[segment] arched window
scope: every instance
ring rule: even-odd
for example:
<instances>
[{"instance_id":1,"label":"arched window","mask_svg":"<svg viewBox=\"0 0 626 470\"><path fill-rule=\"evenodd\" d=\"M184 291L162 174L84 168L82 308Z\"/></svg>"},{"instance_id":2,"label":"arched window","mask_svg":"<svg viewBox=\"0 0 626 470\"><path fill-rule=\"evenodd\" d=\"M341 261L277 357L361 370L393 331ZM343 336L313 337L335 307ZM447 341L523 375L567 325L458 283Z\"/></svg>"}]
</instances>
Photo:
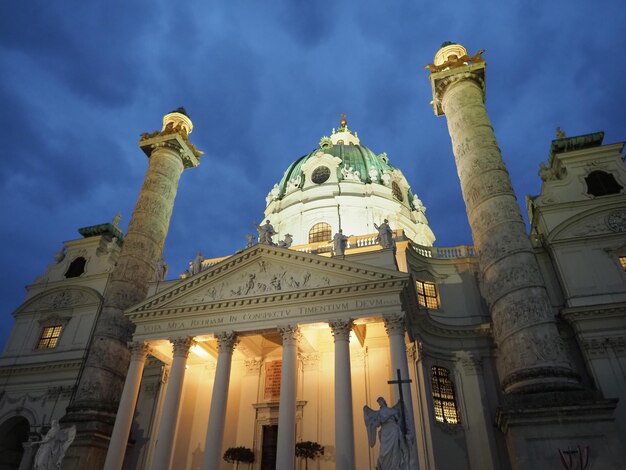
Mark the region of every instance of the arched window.
<instances>
[{"instance_id":1,"label":"arched window","mask_svg":"<svg viewBox=\"0 0 626 470\"><path fill-rule=\"evenodd\" d=\"M434 412L436 421L449 424L457 424L461 421L456 401L454 386L450 378L450 371L444 367L434 366L431 369L431 377L432 395L434 408Z\"/></svg>"},{"instance_id":2,"label":"arched window","mask_svg":"<svg viewBox=\"0 0 626 470\"><path fill-rule=\"evenodd\" d=\"M614 175L603 171L598 170L590 173L585 178L588 194L595 196L601 196L613 194L619 194L623 188L615 179Z\"/></svg>"},{"instance_id":3,"label":"arched window","mask_svg":"<svg viewBox=\"0 0 626 470\"><path fill-rule=\"evenodd\" d=\"M324 222L315 224L310 230L309 233L309 243L324 242L329 242L332 238L332 229L330 225Z\"/></svg>"},{"instance_id":4,"label":"arched window","mask_svg":"<svg viewBox=\"0 0 626 470\"><path fill-rule=\"evenodd\" d=\"M0 424L0 468L6 469L13 468L17 469L22 459L24 452L24 448L21 443L28 441L29 437L30 425L27 419L21 416L14 416Z\"/></svg>"},{"instance_id":5,"label":"arched window","mask_svg":"<svg viewBox=\"0 0 626 470\"><path fill-rule=\"evenodd\" d=\"M395 198L401 202L403 202L404 198L401 190L399 185L398 185L396 181L392 182L392 193Z\"/></svg>"},{"instance_id":6,"label":"arched window","mask_svg":"<svg viewBox=\"0 0 626 470\"><path fill-rule=\"evenodd\" d=\"M81 276L85 272L86 259L83 257L78 257L71 262L65 274L65 278L72 278Z\"/></svg>"}]
</instances>

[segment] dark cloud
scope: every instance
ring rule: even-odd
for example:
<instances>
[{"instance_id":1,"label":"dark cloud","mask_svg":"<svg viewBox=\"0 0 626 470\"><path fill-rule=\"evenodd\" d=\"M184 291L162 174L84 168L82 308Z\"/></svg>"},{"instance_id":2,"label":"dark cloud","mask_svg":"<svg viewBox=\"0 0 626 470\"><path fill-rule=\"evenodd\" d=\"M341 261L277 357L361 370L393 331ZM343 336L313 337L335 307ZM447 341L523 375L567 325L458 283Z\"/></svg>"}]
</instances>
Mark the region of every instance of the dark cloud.
<instances>
[{"instance_id":1,"label":"dark cloud","mask_svg":"<svg viewBox=\"0 0 626 470\"><path fill-rule=\"evenodd\" d=\"M269 4L236 0L227 3L154 1L141 4L115 1L98 4L79 2L5 2L0 5L0 137L0 197L4 203L4 224L0 225L1 299L1 345L11 324L10 313L23 301L24 287L42 273L63 240L75 238L79 227L108 221L120 210L126 227L148 162L137 145L139 133L160 128L162 114L184 104L196 126L190 138L205 154L199 167L183 173L164 253L174 279L200 248L208 256L223 256L241 248L263 214L266 194L292 161L315 148L321 137L337 126L339 113L345 113L364 144L376 152L387 152L393 164L403 170L414 191L423 199L438 245L472 244L444 117L435 117L429 104L432 94L425 66L444 40L461 42L472 52L487 48L487 107L522 207L526 194L539 192L538 163L546 160L554 129L560 125L570 136L605 129L607 143L624 139L623 116L626 94L621 78L626 74L626 62L620 60L626 11L619 0L605 0L589 4L565 2L487 2L481 6L444 1L427 7L419 2L309 2L286 0Z\"/></svg>"}]
</instances>

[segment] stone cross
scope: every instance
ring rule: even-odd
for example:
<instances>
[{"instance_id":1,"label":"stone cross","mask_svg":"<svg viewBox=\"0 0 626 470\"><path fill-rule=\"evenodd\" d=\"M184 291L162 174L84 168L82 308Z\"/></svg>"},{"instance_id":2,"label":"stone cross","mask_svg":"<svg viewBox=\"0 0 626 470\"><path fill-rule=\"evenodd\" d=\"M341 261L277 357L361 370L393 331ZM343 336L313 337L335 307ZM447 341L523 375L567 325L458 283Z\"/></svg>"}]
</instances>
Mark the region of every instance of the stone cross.
<instances>
[{"instance_id":1,"label":"stone cross","mask_svg":"<svg viewBox=\"0 0 626 470\"><path fill-rule=\"evenodd\" d=\"M397 369L397 380L391 380L386 383L391 384L397 384L399 391L399 397L401 405L402 427L403 435L407 435L407 426L405 417L404 402L403 395L402 384L406 383L410 383L413 381L410 379L402 380L401 375L400 369Z\"/></svg>"}]
</instances>

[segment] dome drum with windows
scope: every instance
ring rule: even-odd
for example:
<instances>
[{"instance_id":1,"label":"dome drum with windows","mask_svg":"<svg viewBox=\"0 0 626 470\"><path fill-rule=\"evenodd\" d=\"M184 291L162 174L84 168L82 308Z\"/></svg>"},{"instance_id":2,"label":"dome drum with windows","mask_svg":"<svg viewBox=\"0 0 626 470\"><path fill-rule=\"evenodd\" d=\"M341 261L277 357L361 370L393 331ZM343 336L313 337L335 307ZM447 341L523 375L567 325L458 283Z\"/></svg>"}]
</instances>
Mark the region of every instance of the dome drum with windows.
<instances>
[{"instance_id":1,"label":"dome drum with windows","mask_svg":"<svg viewBox=\"0 0 626 470\"><path fill-rule=\"evenodd\" d=\"M412 191L402 172L391 164L386 153L377 154L361 143L357 133L350 130L344 117L338 129L333 129L330 137L322 137L318 148L294 161L287 169L279 183L275 184L266 199L265 219L270 219L279 239L288 233L292 235L294 246L331 240L334 233L341 229L345 235L363 236L377 233L375 226L387 219L391 228L416 243L425 246L432 246L435 237L425 216L425 208L421 201Z\"/></svg>"}]
</instances>

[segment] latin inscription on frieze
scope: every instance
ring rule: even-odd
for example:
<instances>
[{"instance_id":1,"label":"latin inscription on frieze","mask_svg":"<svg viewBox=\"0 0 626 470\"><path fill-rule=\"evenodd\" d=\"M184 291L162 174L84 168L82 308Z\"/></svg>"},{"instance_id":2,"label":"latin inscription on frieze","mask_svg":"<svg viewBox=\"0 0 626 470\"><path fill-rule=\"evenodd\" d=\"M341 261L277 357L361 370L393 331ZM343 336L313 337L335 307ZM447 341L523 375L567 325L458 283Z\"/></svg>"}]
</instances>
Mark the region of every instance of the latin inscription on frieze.
<instances>
[{"instance_id":1,"label":"latin inscription on frieze","mask_svg":"<svg viewBox=\"0 0 626 470\"><path fill-rule=\"evenodd\" d=\"M263 310L247 312L239 312L219 314L209 313L204 317L192 319L187 318L147 323L143 323L139 319L135 336L147 335L185 330L221 328L226 327L234 327L238 324L281 320L296 319L300 322L306 322L306 318L314 318L319 322L319 316L334 318L337 314L348 313L355 316L365 313L374 315L385 313L384 308L399 306L400 302L398 296L391 296L384 298L351 299L346 301L302 306L272 310Z\"/></svg>"}]
</instances>

